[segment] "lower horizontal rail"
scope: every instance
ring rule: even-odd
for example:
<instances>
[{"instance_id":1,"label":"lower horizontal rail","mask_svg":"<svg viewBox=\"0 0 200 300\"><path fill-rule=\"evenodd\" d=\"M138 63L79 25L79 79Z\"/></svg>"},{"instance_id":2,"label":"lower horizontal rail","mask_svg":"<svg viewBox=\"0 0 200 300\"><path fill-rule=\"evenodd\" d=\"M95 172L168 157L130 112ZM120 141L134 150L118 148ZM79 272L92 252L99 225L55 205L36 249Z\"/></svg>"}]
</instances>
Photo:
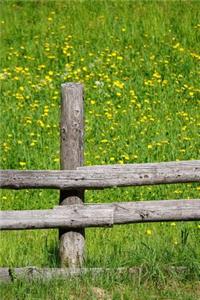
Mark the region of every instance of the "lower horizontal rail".
<instances>
[{"instance_id":1,"label":"lower horizontal rail","mask_svg":"<svg viewBox=\"0 0 200 300\"><path fill-rule=\"evenodd\" d=\"M0 211L0 230L30 229L61 228L59 227L72 228L94 227L111 226L117 224L123 224L134 223L151 222L174 221L194 221L200 220L200 199L194 199L192 200L172 200L129 202L119 202L108 204L92 204L80 205L58 206L53 209L45 210L33 210L11 211Z\"/></svg>"},{"instance_id":2,"label":"lower horizontal rail","mask_svg":"<svg viewBox=\"0 0 200 300\"><path fill-rule=\"evenodd\" d=\"M108 268L43 268L31 267L13 268L9 268L3 267L5 268L0 268L0 282L11 282L17 280L49 280L57 278L66 279L66 278L78 276L90 274L93 276L103 274L114 274L112 273L121 274L131 274L140 275L141 273L145 273L146 270L145 267L130 267ZM164 271L173 273L174 272L179 273L187 271L186 267L179 266L173 267L175 266L167 266Z\"/></svg>"}]
</instances>

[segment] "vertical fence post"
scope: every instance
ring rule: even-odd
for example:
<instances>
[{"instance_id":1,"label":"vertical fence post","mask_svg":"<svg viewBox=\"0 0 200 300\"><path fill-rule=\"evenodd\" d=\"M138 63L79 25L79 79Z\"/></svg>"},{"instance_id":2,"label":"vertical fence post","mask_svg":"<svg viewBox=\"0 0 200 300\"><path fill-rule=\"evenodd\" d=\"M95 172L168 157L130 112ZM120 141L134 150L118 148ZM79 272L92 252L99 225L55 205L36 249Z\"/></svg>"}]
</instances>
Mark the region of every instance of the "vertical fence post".
<instances>
[{"instance_id":1,"label":"vertical fence post","mask_svg":"<svg viewBox=\"0 0 200 300\"><path fill-rule=\"evenodd\" d=\"M61 112L61 124L60 128L61 132L61 169L74 169L83 164L83 86L78 83L66 83L61 86L62 95ZM76 230L78 229L60 229L59 231L60 243L59 252L62 267L82 267L84 256L84 246L85 242L84 237L84 229ZM61 190L60 193L60 205L83 204L84 200L84 190L69 190L71 191Z\"/></svg>"}]
</instances>

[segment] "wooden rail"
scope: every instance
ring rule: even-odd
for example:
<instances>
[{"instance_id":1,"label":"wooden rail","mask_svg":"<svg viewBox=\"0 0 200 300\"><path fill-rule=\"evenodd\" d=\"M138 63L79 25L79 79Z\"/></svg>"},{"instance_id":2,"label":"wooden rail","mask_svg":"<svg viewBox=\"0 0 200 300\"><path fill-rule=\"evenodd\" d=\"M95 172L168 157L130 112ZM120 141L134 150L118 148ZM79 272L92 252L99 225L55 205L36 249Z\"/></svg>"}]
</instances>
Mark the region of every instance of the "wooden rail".
<instances>
[{"instance_id":1,"label":"wooden rail","mask_svg":"<svg viewBox=\"0 0 200 300\"><path fill-rule=\"evenodd\" d=\"M3 188L22 189L27 188L42 188L63 189L67 190L72 189L98 189L112 187L161 184L183 183L192 182L200 182L200 160L196 160L192 161L183 161L175 162L155 163L139 164L117 165L98 166L86 167L80 167L75 170L50 171L29 171L7 170L0 170L0 187Z\"/></svg>"},{"instance_id":2,"label":"wooden rail","mask_svg":"<svg viewBox=\"0 0 200 300\"><path fill-rule=\"evenodd\" d=\"M120 202L108 204L96 204L74 205L61 207L59 206L51 210L34 210L12 211L0 211L0 229L8 230L25 229L29 229L60 228L58 227L73 228L111 226L118 224L140 223L149 222L174 221L194 221L200 219L200 199L196 199L192 200L169 200L137 202Z\"/></svg>"},{"instance_id":3,"label":"wooden rail","mask_svg":"<svg viewBox=\"0 0 200 300\"><path fill-rule=\"evenodd\" d=\"M82 275L86 275L96 276L100 274L112 274L110 275L117 274L117 275L124 274L137 275L141 276L142 273L146 274L147 268L143 267L130 267L108 268L41 268L30 266L31 267L13 268L0 268L0 282L9 282L7 283L13 282L17 280L45 280L58 279L58 278L62 279L66 279ZM186 267L176 266L177 267L171 266L167 266L164 270L167 274L172 273L170 274L188 272L188 270Z\"/></svg>"}]
</instances>

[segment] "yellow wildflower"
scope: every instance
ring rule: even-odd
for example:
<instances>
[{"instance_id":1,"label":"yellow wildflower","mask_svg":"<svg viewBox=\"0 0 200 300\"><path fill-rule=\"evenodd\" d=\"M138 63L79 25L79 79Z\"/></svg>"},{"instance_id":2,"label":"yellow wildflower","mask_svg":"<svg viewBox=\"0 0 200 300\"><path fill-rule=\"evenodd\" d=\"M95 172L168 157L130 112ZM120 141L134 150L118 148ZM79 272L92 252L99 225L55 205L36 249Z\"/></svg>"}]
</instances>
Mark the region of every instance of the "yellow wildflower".
<instances>
[{"instance_id":1,"label":"yellow wildflower","mask_svg":"<svg viewBox=\"0 0 200 300\"><path fill-rule=\"evenodd\" d=\"M152 230L151 229L147 229L146 232L147 235L152 235Z\"/></svg>"}]
</instances>

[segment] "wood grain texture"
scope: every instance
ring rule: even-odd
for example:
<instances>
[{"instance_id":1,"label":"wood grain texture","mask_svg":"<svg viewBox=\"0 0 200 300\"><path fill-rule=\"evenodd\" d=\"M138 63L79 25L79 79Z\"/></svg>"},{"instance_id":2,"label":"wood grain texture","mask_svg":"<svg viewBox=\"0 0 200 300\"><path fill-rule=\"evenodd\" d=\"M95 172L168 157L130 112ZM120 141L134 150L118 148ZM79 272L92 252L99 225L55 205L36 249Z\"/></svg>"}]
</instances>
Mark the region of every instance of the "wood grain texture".
<instances>
[{"instance_id":1,"label":"wood grain texture","mask_svg":"<svg viewBox=\"0 0 200 300\"><path fill-rule=\"evenodd\" d=\"M62 84L61 119L60 129L61 147L60 151L61 161L61 169L73 170L83 165L83 85L76 83L66 83ZM61 266L66 267L77 267L82 266L84 258L84 227L77 230L72 229L69 231L63 228L59 230L60 244L59 251L61 263ZM60 190L60 205L84 204L84 190L74 188L70 190Z\"/></svg>"},{"instance_id":2,"label":"wood grain texture","mask_svg":"<svg viewBox=\"0 0 200 300\"><path fill-rule=\"evenodd\" d=\"M48 188L70 190L76 191L82 189L97 189L113 187L134 186L146 185L163 184L183 183L192 182L200 182L200 160L194 161L184 161L174 162L156 163L138 164L116 165L80 167L75 170L51 171L29 171L7 170L0 170L0 188L6 188L18 189L29 188ZM81 195L76 196L81 199ZM79 204L83 201L79 200Z\"/></svg>"},{"instance_id":3,"label":"wood grain texture","mask_svg":"<svg viewBox=\"0 0 200 300\"><path fill-rule=\"evenodd\" d=\"M127 268L123 267L114 269L115 268L40 268L32 266L31 267L13 268L0 268L0 282L12 282L16 280L31 280L35 279L46 280L50 280L55 278L59 278L66 279L70 277L74 277L82 275L90 274L94 276L104 273L109 273L113 274L113 272L117 272L119 274L127 273L132 274L138 274L141 272L141 268L137 267Z\"/></svg>"},{"instance_id":4,"label":"wood grain texture","mask_svg":"<svg viewBox=\"0 0 200 300\"><path fill-rule=\"evenodd\" d=\"M192 200L171 200L131 202L120 202L108 204L88 204L82 205L58 206L51 210L6 211L0 211L0 229L3 230L28 229L56 228L61 227L73 228L92 227L111 226L117 224L142 223L147 222L176 221L189 221L200 220L200 199L196 199Z\"/></svg>"},{"instance_id":5,"label":"wood grain texture","mask_svg":"<svg viewBox=\"0 0 200 300\"><path fill-rule=\"evenodd\" d=\"M41 268L30 266L31 267L11 268L0 268L0 282L10 283L16 280L28 280L28 281L37 279L42 280L49 280L59 278L63 279L72 278L78 276L89 274L93 276L97 276L104 273L113 275L111 274L115 273L120 274L140 275L144 272L146 272L146 269L141 267L130 267L108 268ZM181 266L167 266L165 271L168 273L178 273L187 271L187 267Z\"/></svg>"},{"instance_id":6,"label":"wood grain texture","mask_svg":"<svg viewBox=\"0 0 200 300\"><path fill-rule=\"evenodd\" d=\"M62 169L70 170L83 165L83 104L83 85L76 83L66 83L62 85L62 91L61 114L61 129L60 127L61 133L61 165Z\"/></svg>"}]
</instances>

